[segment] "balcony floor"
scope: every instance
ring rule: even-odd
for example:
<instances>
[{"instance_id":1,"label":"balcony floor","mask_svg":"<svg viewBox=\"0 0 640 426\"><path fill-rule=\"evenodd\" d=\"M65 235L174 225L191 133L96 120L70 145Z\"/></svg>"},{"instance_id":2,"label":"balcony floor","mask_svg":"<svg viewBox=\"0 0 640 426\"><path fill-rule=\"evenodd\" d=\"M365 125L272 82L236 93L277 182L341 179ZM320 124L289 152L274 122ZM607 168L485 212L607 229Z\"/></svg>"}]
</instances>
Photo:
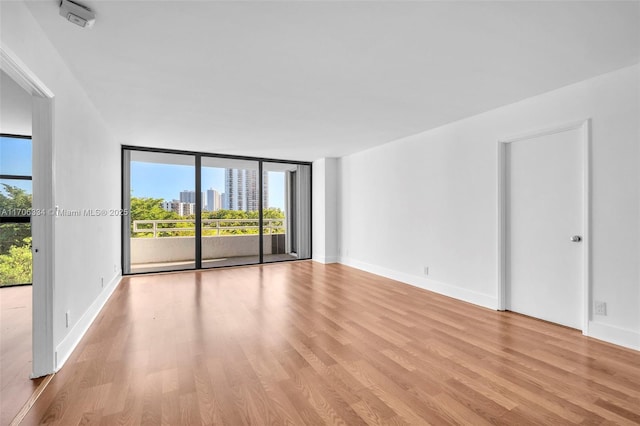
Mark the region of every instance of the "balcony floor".
<instances>
[{"instance_id":1,"label":"balcony floor","mask_svg":"<svg viewBox=\"0 0 640 426\"><path fill-rule=\"evenodd\" d=\"M160 272L173 271L189 269L195 269L195 261L183 261L179 262L169 262L155 263L131 264L131 273L135 274L137 273ZM240 256L234 257L202 260L202 268L211 268L233 266L259 264L259 256L253 256ZM297 256L289 254L269 254L264 256L264 262L268 263L291 260L298 260Z\"/></svg>"}]
</instances>

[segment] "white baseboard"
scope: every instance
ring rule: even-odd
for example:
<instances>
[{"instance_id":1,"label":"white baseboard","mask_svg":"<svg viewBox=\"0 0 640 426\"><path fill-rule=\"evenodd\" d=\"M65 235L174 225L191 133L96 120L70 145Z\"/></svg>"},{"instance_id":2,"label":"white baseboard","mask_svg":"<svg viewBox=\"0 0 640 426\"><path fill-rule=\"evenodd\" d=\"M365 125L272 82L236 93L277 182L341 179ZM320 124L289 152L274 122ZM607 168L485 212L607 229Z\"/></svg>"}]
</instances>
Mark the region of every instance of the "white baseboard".
<instances>
[{"instance_id":1,"label":"white baseboard","mask_svg":"<svg viewBox=\"0 0 640 426\"><path fill-rule=\"evenodd\" d=\"M318 256L311 259L314 261L325 264L338 263L339 261L339 257L335 256L331 256L323 257Z\"/></svg>"},{"instance_id":2,"label":"white baseboard","mask_svg":"<svg viewBox=\"0 0 640 426\"><path fill-rule=\"evenodd\" d=\"M348 258L343 257L339 259L339 263L404 283L460 300L484 307L494 310L498 308L498 298L434 280L393 270Z\"/></svg>"},{"instance_id":3,"label":"white baseboard","mask_svg":"<svg viewBox=\"0 0 640 426\"><path fill-rule=\"evenodd\" d=\"M636 350L640 350L640 332L628 329L618 327L594 321L589 321L587 336L625 347Z\"/></svg>"},{"instance_id":4,"label":"white baseboard","mask_svg":"<svg viewBox=\"0 0 640 426\"><path fill-rule=\"evenodd\" d=\"M56 348L55 357L55 372L59 371L68 359L108 300L121 281L122 277L119 273L111 279L111 280L85 312L82 316L74 325L65 337Z\"/></svg>"}]
</instances>

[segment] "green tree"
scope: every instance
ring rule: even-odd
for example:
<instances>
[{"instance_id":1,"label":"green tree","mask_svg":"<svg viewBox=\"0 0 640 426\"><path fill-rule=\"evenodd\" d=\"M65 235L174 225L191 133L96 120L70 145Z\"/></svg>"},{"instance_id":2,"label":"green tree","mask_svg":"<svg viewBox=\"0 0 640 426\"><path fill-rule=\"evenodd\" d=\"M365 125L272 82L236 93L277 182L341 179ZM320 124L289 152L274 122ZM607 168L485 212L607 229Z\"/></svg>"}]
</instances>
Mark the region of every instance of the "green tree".
<instances>
[{"instance_id":1,"label":"green tree","mask_svg":"<svg viewBox=\"0 0 640 426\"><path fill-rule=\"evenodd\" d=\"M152 198L142 198L132 197L130 204L130 212L131 220L154 220L175 219L180 217L176 213L167 211L162 208L162 199Z\"/></svg>"},{"instance_id":2,"label":"green tree","mask_svg":"<svg viewBox=\"0 0 640 426\"><path fill-rule=\"evenodd\" d=\"M158 232L158 237L181 236L194 236L195 215L181 217L175 212L168 212L162 208L162 199L150 198L140 198L132 197L130 213L133 233L133 220L173 220L177 222L162 223L157 224L157 229L170 228L191 228L184 231L176 231ZM202 236L227 235L258 234L258 221L259 215L257 211L247 212L239 210L219 210L212 212L202 211L202 219L224 219L217 228L215 224L203 223ZM268 208L263 211L263 219L280 219L272 224L276 228L271 230L272 233L284 233L284 212L277 208ZM137 232L131 234L136 238L153 237L153 232ZM152 229L152 224L139 224L139 229ZM181 220L189 220L189 222L178 222Z\"/></svg>"},{"instance_id":3,"label":"green tree","mask_svg":"<svg viewBox=\"0 0 640 426\"><path fill-rule=\"evenodd\" d=\"M137 197L131 197L130 206L130 212L132 236L136 238L153 237L153 232L143 233L133 231L133 222L137 220L178 220L193 219L193 217L181 217L175 212L171 211L167 211L162 208L162 199L157 198ZM168 228L193 228L193 223L170 222L172 223L162 223L157 225L157 229ZM159 232L158 237L177 236L193 236L195 232L191 231L177 231ZM152 224L141 224L138 229L152 229Z\"/></svg>"},{"instance_id":4,"label":"green tree","mask_svg":"<svg viewBox=\"0 0 640 426\"><path fill-rule=\"evenodd\" d=\"M27 193L24 189L3 183L3 188L0 192L0 209L6 210L19 209L30 209L32 206L32 195ZM8 214L2 214L6 216Z\"/></svg>"},{"instance_id":5,"label":"green tree","mask_svg":"<svg viewBox=\"0 0 640 426\"><path fill-rule=\"evenodd\" d=\"M20 246L11 246L6 254L0 254L0 286L16 284L27 284L32 282L32 255L30 247L31 245L31 237L26 237Z\"/></svg>"},{"instance_id":6,"label":"green tree","mask_svg":"<svg viewBox=\"0 0 640 426\"><path fill-rule=\"evenodd\" d=\"M18 187L6 184L2 184L2 189L0 192L0 215L5 217L17 215L16 211L26 211L32 207L32 195L27 193L25 190ZM12 246L19 247L24 246L24 239L31 236L31 231L30 224L26 223L3 223L0 227L0 254L6 254Z\"/></svg>"}]
</instances>

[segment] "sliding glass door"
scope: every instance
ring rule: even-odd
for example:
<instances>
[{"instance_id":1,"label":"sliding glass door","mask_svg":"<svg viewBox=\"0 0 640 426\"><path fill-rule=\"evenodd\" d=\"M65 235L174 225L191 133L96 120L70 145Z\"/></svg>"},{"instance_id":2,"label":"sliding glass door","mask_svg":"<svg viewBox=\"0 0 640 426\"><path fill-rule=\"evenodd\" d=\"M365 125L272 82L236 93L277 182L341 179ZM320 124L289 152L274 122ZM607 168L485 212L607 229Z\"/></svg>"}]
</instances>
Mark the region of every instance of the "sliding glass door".
<instances>
[{"instance_id":1,"label":"sliding glass door","mask_svg":"<svg viewBox=\"0 0 640 426\"><path fill-rule=\"evenodd\" d=\"M263 206L264 244L264 263L286 260L305 259L310 258L311 229L310 224L310 216L311 200L309 192L311 167L307 165L288 163L263 162L263 166L265 178L263 182L263 192L265 196L265 202Z\"/></svg>"},{"instance_id":2,"label":"sliding glass door","mask_svg":"<svg viewBox=\"0 0 640 426\"><path fill-rule=\"evenodd\" d=\"M309 259L311 255L310 247L311 167L309 163L293 163L279 161L130 147L123 147L123 206L130 214L123 219L123 270L125 274L247 265L288 260Z\"/></svg>"},{"instance_id":3,"label":"sliding glass door","mask_svg":"<svg viewBox=\"0 0 640 426\"><path fill-rule=\"evenodd\" d=\"M255 161L210 157L201 157L201 187L206 201L202 213L202 233L201 248L203 268L255 264L260 262L259 192L259 163Z\"/></svg>"},{"instance_id":4,"label":"sliding glass door","mask_svg":"<svg viewBox=\"0 0 640 426\"><path fill-rule=\"evenodd\" d=\"M123 174L125 193L123 209L130 213L124 217L123 230L125 244L123 245L125 257L123 264L124 273L135 273L192 269L196 267L195 238L196 223L195 174L195 157L188 155L141 151L125 150L123 155L126 173Z\"/></svg>"}]
</instances>

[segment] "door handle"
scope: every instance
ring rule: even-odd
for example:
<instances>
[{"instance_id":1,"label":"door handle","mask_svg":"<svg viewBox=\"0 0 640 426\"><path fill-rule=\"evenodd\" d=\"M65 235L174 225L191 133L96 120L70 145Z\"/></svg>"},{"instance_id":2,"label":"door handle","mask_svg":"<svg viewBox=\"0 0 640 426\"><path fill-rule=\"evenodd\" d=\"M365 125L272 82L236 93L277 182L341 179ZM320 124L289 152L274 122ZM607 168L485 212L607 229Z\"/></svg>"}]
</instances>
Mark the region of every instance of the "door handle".
<instances>
[{"instance_id":1,"label":"door handle","mask_svg":"<svg viewBox=\"0 0 640 426\"><path fill-rule=\"evenodd\" d=\"M570 241L573 242L580 242L582 241L582 237L578 235L575 235L571 237Z\"/></svg>"}]
</instances>

